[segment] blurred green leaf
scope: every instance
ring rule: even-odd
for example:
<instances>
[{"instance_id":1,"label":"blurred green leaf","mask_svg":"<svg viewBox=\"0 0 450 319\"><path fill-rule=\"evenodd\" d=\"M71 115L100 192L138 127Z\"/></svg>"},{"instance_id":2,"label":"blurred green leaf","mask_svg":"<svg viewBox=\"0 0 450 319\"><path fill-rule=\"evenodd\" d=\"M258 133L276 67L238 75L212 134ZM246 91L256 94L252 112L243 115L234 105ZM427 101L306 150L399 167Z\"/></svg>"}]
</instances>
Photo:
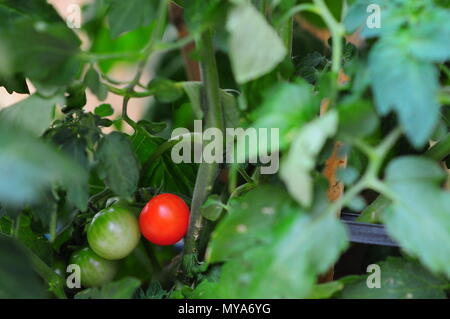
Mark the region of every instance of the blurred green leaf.
<instances>
[{"instance_id":1,"label":"blurred green leaf","mask_svg":"<svg viewBox=\"0 0 450 319\"><path fill-rule=\"evenodd\" d=\"M205 299L214 298L214 296L216 296L217 285L219 285L215 282L212 282L206 279L205 279L190 293L188 298L191 299Z\"/></svg>"},{"instance_id":2,"label":"blurred green leaf","mask_svg":"<svg viewBox=\"0 0 450 319\"><path fill-rule=\"evenodd\" d=\"M139 178L139 170L140 166L137 158L129 138L124 133L116 132L112 132L104 137L100 142L96 155L98 162L97 170L99 177L103 179L106 185L112 189L116 194L125 198L130 197L137 189Z\"/></svg>"},{"instance_id":3,"label":"blurred green leaf","mask_svg":"<svg viewBox=\"0 0 450 319\"><path fill-rule=\"evenodd\" d=\"M51 246L48 240L41 235L36 234L31 227L31 219L29 216L22 214L17 220L19 223L17 235L17 239L24 245L29 249L38 257L49 266L53 264L53 256Z\"/></svg>"},{"instance_id":4,"label":"blurred green leaf","mask_svg":"<svg viewBox=\"0 0 450 319\"><path fill-rule=\"evenodd\" d=\"M102 104L95 108L94 113L99 116L104 117L110 116L113 115L114 111L111 105L109 104Z\"/></svg>"},{"instance_id":5,"label":"blurred green leaf","mask_svg":"<svg viewBox=\"0 0 450 319\"><path fill-rule=\"evenodd\" d=\"M223 210L223 205L224 205L221 201L219 195L215 194L212 195L211 194L202 206L201 205L200 211L203 217L209 220L214 221L218 219L220 217Z\"/></svg>"},{"instance_id":6,"label":"blurred green leaf","mask_svg":"<svg viewBox=\"0 0 450 319\"><path fill-rule=\"evenodd\" d=\"M84 79L84 83L99 100L102 101L107 97L108 91L107 87L102 83L99 75L96 70L92 67L87 71L87 72Z\"/></svg>"},{"instance_id":7,"label":"blurred green leaf","mask_svg":"<svg viewBox=\"0 0 450 319\"><path fill-rule=\"evenodd\" d=\"M0 201L7 204L16 205L35 202L46 188L55 183L62 185L67 189L72 198L77 198L79 206L85 206L88 202L82 203L81 198L87 183L87 172L70 159L59 153L52 147L20 130L12 128L2 121L0 128L0 148L3 150L0 153L0 175L3 177L0 180Z\"/></svg>"},{"instance_id":8,"label":"blurred green leaf","mask_svg":"<svg viewBox=\"0 0 450 319\"><path fill-rule=\"evenodd\" d=\"M75 299L131 299L137 289L142 283L137 279L132 277L127 277L118 281L112 282L105 285L101 287L89 288L84 290L80 292L75 295Z\"/></svg>"},{"instance_id":9,"label":"blurred green leaf","mask_svg":"<svg viewBox=\"0 0 450 319\"><path fill-rule=\"evenodd\" d=\"M379 41L370 53L369 64L372 76L372 88L374 92L377 109L383 116L394 110L408 138L415 147L422 147L433 132L439 118L439 105L437 101L437 94L439 86L438 79L438 73L436 67L430 63L420 61L410 56L407 49L397 37L391 37Z\"/></svg>"},{"instance_id":10,"label":"blurred green leaf","mask_svg":"<svg viewBox=\"0 0 450 319\"><path fill-rule=\"evenodd\" d=\"M149 134L144 128L139 127L131 137L132 145L141 164L144 168L142 171L142 183L147 186L167 192L186 194L191 194L193 189L196 171L196 164L184 163L174 164L171 158L170 150L156 157L153 161L149 162L152 157L160 145L166 141L162 138Z\"/></svg>"},{"instance_id":11,"label":"blurred green leaf","mask_svg":"<svg viewBox=\"0 0 450 319\"><path fill-rule=\"evenodd\" d=\"M22 246L18 244L15 240L0 233L0 298L44 298L46 295L45 289L38 277L31 266L31 262Z\"/></svg>"},{"instance_id":12,"label":"blurred green leaf","mask_svg":"<svg viewBox=\"0 0 450 319\"><path fill-rule=\"evenodd\" d=\"M75 33L69 28L53 7L44 0L28 1L19 0L19 1L4 0L0 9L0 34L3 40L2 53L2 64L7 65L5 69L0 67L0 78L6 77L9 83L16 78L21 74L31 79L40 93L49 92L55 93L57 89L63 87L71 82L80 68L81 62L77 54L80 42ZM13 83L12 89L23 91L20 84Z\"/></svg>"},{"instance_id":13,"label":"blurred green leaf","mask_svg":"<svg viewBox=\"0 0 450 319\"><path fill-rule=\"evenodd\" d=\"M148 85L148 89L155 91L154 95L157 100L162 103L170 103L175 101L180 98L183 94L183 89L180 85L175 82L168 79L160 78L154 78Z\"/></svg>"},{"instance_id":14,"label":"blurred green leaf","mask_svg":"<svg viewBox=\"0 0 450 319\"><path fill-rule=\"evenodd\" d=\"M156 6L157 1L151 0L130 0L126 1L118 0L110 0L110 8L108 14L108 21L111 31L112 38L116 38L123 33L130 31L142 26L147 26L151 23L155 16Z\"/></svg>"},{"instance_id":15,"label":"blurred green leaf","mask_svg":"<svg viewBox=\"0 0 450 319\"><path fill-rule=\"evenodd\" d=\"M209 262L228 260L222 268L214 298L303 298L309 295L317 278L318 274L325 272L338 257L340 253L347 245L346 232L344 227L334 216L321 214L313 216L306 215L279 187L269 185L256 188L237 200L232 206L229 213L218 226L213 234L208 253Z\"/></svg>"},{"instance_id":16,"label":"blurred green leaf","mask_svg":"<svg viewBox=\"0 0 450 319\"><path fill-rule=\"evenodd\" d=\"M283 159L280 172L281 177L286 184L291 195L300 203L306 206L310 206L313 199L313 180L310 174L316 164L315 158L319 153L328 138L332 136L336 131L338 123L338 116L336 112L330 111L323 116L304 126L298 134L292 144L287 157Z\"/></svg>"},{"instance_id":17,"label":"blurred green leaf","mask_svg":"<svg viewBox=\"0 0 450 319\"><path fill-rule=\"evenodd\" d=\"M338 134L347 139L351 138L364 137L374 132L374 130L379 126L379 120L373 106L370 102L363 100L356 100L354 101L345 102L339 105L337 109L339 114L339 121Z\"/></svg>"},{"instance_id":18,"label":"blurred green leaf","mask_svg":"<svg viewBox=\"0 0 450 319\"><path fill-rule=\"evenodd\" d=\"M450 202L450 193L441 188L441 183L445 181L446 175L439 165L428 159L412 156L396 158L388 166L386 170L386 184L389 189L389 193L392 198L392 206L382 216L388 232L401 246L408 253L419 258L421 262L433 272L446 274L450 279L450 216L449 212Z\"/></svg>"},{"instance_id":19,"label":"blurred green leaf","mask_svg":"<svg viewBox=\"0 0 450 319\"><path fill-rule=\"evenodd\" d=\"M313 94L313 87L308 84L303 80L299 80L295 83L288 83L284 82L277 84L267 93L261 106L250 115L253 122L252 127L259 128L278 128L280 132L280 150L285 150L293 140L299 128L306 123L310 121L318 115L320 102Z\"/></svg>"},{"instance_id":20,"label":"blurred green leaf","mask_svg":"<svg viewBox=\"0 0 450 319\"><path fill-rule=\"evenodd\" d=\"M273 186L266 185L258 187L235 200L231 202L229 212L219 224L213 232L208 250L208 261L211 262L225 261L240 256L247 250L262 244L270 243L273 235L271 231L272 227L280 220L291 213L295 209L294 203L282 188Z\"/></svg>"},{"instance_id":21,"label":"blurred green leaf","mask_svg":"<svg viewBox=\"0 0 450 319\"><path fill-rule=\"evenodd\" d=\"M354 277L347 285L344 278L338 281L344 282L345 288L339 293L338 297L344 299L442 299L446 299L445 289L449 287L449 282L441 278L436 277L422 267L417 262L405 260L401 258L389 257L387 260L379 263L381 272L380 276L381 288L368 288L367 283L367 278L371 274Z\"/></svg>"},{"instance_id":22,"label":"blurred green leaf","mask_svg":"<svg viewBox=\"0 0 450 319\"><path fill-rule=\"evenodd\" d=\"M252 4L244 3L233 7L228 16L226 26L227 30L230 34L229 45L230 56L233 72L237 82L242 84L259 77L273 70L284 58L287 52L282 41L279 37L276 32L268 23L264 17L256 9Z\"/></svg>"},{"instance_id":23,"label":"blurred green leaf","mask_svg":"<svg viewBox=\"0 0 450 319\"><path fill-rule=\"evenodd\" d=\"M146 42L141 39L149 39L154 27L154 22L149 27L141 27L122 35L118 38L112 38L111 31L105 26L100 26L93 37L93 42L91 47L91 51L96 54L117 55L118 57L114 58L114 56L109 59L103 59L99 61L99 67L102 72L107 73L118 63L131 62L137 61L139 57L139 51L145 47Z\"/></svg>"},{"instance_id":24,"label":"blurred green leaf","mask_svg":"<svg viewBox=\"0 0 450 319\"><path fill-rule=\"evenodd\" d=\"M308 294L308 299L326 299L331 297L344 288L344 284L338 281L332 281L326 283L318 284L314 285L309 295Z\"/></svg>"},{"instance_id":25,"label":"blurred green leaf","mask_svg":"<svg viewBox=\"0 0 450 319\"><path fill-rule=\"evenodd\" d=\"M228 3L226 1L216 0L211 0L206 2L201 0L191 0L187 1L183 1L184 15L184 20L185 20L189 30L192 33L197 33L202 31L206 27L218 24L226 11Z\"/></svg>"},{"instance_id":26,"label":"blurred green leaf","mask_svg":"<svg viewBox=\"0 0 450 319\"><path fill-rule=\"evenodd\" d=\"M34 94L21 101L1 110L0 113L0 121L4 121L14 125L15 129L19 129L24 128L32 133L36 136L41 136L49 126L53 119L54 109L56 104L60 105L64 103L64 98L57 96L50 98L44 98L36 94Z\"/></svg>"}]
</instances>

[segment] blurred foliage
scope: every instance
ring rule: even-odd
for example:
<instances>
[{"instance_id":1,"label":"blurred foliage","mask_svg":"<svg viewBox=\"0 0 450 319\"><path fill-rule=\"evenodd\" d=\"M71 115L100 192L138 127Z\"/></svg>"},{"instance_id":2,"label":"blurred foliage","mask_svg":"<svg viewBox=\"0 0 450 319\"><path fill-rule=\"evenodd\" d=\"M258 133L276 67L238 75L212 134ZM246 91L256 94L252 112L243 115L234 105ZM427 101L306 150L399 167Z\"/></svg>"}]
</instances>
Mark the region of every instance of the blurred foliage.
<instances>
[{"instance_id":1,"label":"blurred foliage","mask_svg":"<svg viewBox=\"0 0 450 319\"><path fill-rule=\"evenodd\" d=\"M450 194L444 184L449 175L442 163L449 162L450 48L450 7L447 0L369 0L340 1L302 0L238 1L175 1L184 9L179 21L170 21L166 0L93 0L82 7L82 29L73 30L46 0L0 0L0 84L6 91L27 94L23 100L0 110L0 298L199 298L445 298L450 286ZM143 240L131 254L121 261L116 279L102 286L85 289L68 289L65 282L70 254L86 245L86 229L96 213L117 200L139 210L155 195L162 192L176 193L189 204L194 203L203 179L213 180L205 200L198 204L199 216L206 220L201 239L207 253L190 263L191 281L178 277L183 244L160 248ZM222 164L214 176L198 174L198 163L174 163L169 150L177 143L170 136L175 128L194 129L193 120L206 120L211 113L207 97L213 81L205 69L217 69L219 89L215 92L225 128L279 128L279 146L235 142L236 150L244 150L241 164ZM319 285L317 278L337 262L349 246L348 229L335 215L339 209L361 212L359 222L384 224L389 235L399 243L403 256L389 249L367 250L369 257L358 266L363 273L368 262L380 265L382 289L367 289L367 274L355 274ZM337 171L337 178L345 184L345 196L331 204L327 198L328 184L321 174L337 140L345 144L340 155L347 155L347 167ZM123 97L122 114L112 119L115 106L101 102L91 112L86 110L87 90L103 102L111 93ZM127 116L128 99L152 96L143 118L136 123ZM269 153L281 156L279 174L261 175L262 161L249 161ZM378 4L383 11L382 28L368 28L367 5ZM197 47L187 54L179 54L184 42L176 36L180 21ZM134 79L116 79L110 74L124 62L138 70ZM186 58L203 69L202 81L188 81L185 68ZM208 45L201 34L214 29L214 57L204 58ZM344 37L359 29L363 45L348 44ZM311 31L329 32L335 39L318 39ZM149 84L139 82L144 71L152 74ZM124 121L133 129L131 134L123 132ZM427 152L430 139L438 143ZM330 109L320 117L321 105Z\"/></svg>"}]
</instances>

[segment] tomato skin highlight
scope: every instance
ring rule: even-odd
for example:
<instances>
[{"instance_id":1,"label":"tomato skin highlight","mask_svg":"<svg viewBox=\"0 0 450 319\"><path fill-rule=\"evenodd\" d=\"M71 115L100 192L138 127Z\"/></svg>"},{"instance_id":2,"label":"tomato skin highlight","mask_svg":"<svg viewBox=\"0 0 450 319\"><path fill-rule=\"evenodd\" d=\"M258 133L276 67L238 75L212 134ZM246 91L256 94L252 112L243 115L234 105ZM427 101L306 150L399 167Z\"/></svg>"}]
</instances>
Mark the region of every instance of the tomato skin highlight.
<instances>
[{"instance_id":1,"label":"tomato skin highlight","mask_svg":"<svg viewBox=\"0 0 450 319\"><path fill-rule=\"evenodd\" d=\"M135 249L139 242L140 238L139 226L138 221L134 214L130 210L122 206L113 205L98 212L95 216L88 228L87 237L90 248L98 255L103 258L109 260L116 260L124 258L130 254Z\"/></svg>"},{"instance_id":2,"label":"tomato skin highlight","mask_svg":"<svg viewBox=\"0 0 450 319\"><path fill-rule=\"evenodd\" d=\"M183 238L187 231L189 223L189 208L183 199L173 194L167 193L155 196L151 199L142 210L139 219L140 230L146 239L155 244L163 246L166 245L173 245Z\"/></svg>"},{"instance_id":3,"label":"tomato skin highlight","mask_svg":"<svg viewBox=\"0 0 450 319\"><path fill-rule=\"evenodd\" d=\"M85 287L90 287L99 286L107 283L111 281L115 276L118 270L119 265L118 262L114 261L107 260L99 256L92 251L89 247L85 247L73 253L70 259L70 264L76 264L80 267L81 275L80 279L81 281L81 285Z\"/></svg>"}]
</instances>

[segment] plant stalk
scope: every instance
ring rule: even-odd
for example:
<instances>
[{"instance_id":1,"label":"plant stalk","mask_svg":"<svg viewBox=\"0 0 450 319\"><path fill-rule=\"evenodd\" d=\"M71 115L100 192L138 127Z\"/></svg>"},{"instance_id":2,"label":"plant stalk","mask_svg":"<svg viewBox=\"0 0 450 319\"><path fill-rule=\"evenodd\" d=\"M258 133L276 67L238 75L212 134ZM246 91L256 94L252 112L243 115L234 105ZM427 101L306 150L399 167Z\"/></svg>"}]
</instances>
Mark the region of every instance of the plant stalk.
<instances>
[{"instance_id":1,"label":"plant stalk","mask_svg":"<svg viewBox=\"0 0 450 319\"><path fill-rule=\"evenodd\" d=\"M343 37L345 33L345 30L341 23L336 20L323 0L314 0L314 3L323 19L330 31L332 36L332 69L333 73L338 74L341 68L341 64L343 47Z\"/></svg>"},{"instance_id":2,"label":"plant stalk","mask_svg":"<svg viewBox=\"0 0 450 319\"><path fill-rule=\"evenodd\" d=\"M189 281L193 278L197 266L197 262L201 259L204 252L204 240L201 238L206 235L203 231L205 225L205 221L200 212L200 208L203 204L212 190L214 183L219 171L219 164L202 162L199 166L192 199L189 226L185 241L181 265L181 275L185 281ZM212 31L208 30L203 33L200 40L201 42L199 46L201 55L201 72L206 98L206 128L214 127L223 130L223 119L222 108L220 98L220 92L219 81L213 44Z\"/></svg>"}]
</instances>

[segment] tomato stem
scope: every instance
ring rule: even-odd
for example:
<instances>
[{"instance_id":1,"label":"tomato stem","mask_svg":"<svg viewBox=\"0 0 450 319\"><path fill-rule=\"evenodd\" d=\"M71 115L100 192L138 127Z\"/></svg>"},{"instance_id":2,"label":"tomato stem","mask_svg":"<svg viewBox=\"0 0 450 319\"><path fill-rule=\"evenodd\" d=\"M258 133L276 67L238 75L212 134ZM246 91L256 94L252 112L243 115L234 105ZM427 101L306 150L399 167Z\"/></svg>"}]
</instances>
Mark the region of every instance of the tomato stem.
<instances>
[{"instance_id":1,"label":"tomato stem","mask_svg":"<svg viewBox=\"0 0 450 319\"><path fill-rule=\"evenodd\" d=\"M200 209L203 204L212 190L214 183L219 171L219 167L218 163L207 163L203 162L199 166L192 199L189 226L187 234L185 238L185 244L183 252L181 267L181 275L185 281L190 281L194 275L198 260L202 257L205 247L204 237L208 235L204 231L205 221L201 214ZM220 99L220 89L214 49L212 31L208 30L203 33L200 40L201 63L202 79L206 96L206 128L213 127L223 130L223 117Z\"/></svg>"},{"instance_id":2,"label":"tomato stem","mask_svg":"<svg viewBox=\"0 0 450 319\"><path fill-rule=\"evenodd\" d=\"M332 37L332 71L338 76L339 72L341 68L341 63L343 47L342 43L345 32L343 25L336 20L323 0L314 0L314 3L320 15L328 27L331 33Z\"/></svg>"}]
</instances>

